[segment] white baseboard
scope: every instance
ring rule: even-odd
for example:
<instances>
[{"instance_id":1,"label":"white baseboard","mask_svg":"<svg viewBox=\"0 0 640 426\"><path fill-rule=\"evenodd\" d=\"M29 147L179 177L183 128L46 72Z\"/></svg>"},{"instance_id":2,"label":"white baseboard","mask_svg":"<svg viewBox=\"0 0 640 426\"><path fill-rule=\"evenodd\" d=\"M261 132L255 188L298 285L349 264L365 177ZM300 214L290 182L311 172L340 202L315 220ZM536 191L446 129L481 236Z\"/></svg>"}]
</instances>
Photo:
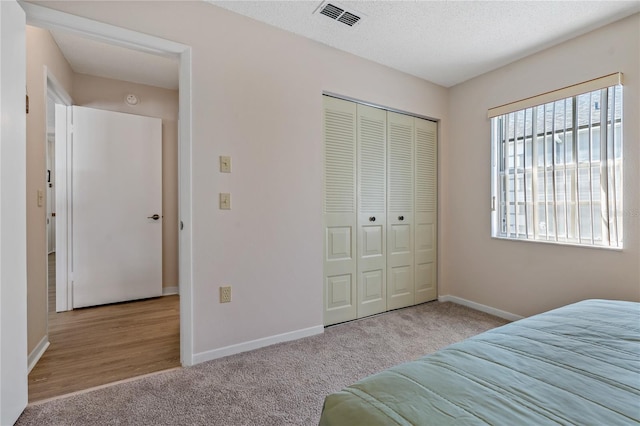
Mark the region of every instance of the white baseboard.
<instances>
[{"instance_id":1,"label":"white baseboard","mask_svg":"<svg viewBox=\"0 0 640 426\"><path fill-rule=\"evenodd\" d=\"M483 312L511 321L516 321L524 318L524 317L488 306L465 299L459 297L448 295L438 296L438 300L441 302L450 302L458 304Z\"/></svg>"},{"instance_id":2,"label":"white baseboard","mask_svg":"<svg viewBox=\"0 0 640 426\"><path fill-rule=\"evenodd\" d=\"M267 337L258 339L204 352L197 353L193 355L193 364L196 364L240 353L283 342L290 341L323 333L325 328L321 325Z\"/></svg>"},{"instance_id":3,"label":"white baseboard","mask_svg":"<svg viewBox=\"0 0 640 426\"><path fill-rule=\"evenodd\" d=\"M48 340L48 335L45 335L34 349L28 356L28 372L30 373L51 343Z\"/></svg>"},{"instance_id":4,"label":"white baseboard","mask_svg":"<svg viewBox=\"0 0 640 426\"><path fill-rule=\"evenodd\" d=\"M177 286L174 286L170 287L163 287L163 296L180 294L179 293L179 287Z\"/></svg>"}]
</instances>

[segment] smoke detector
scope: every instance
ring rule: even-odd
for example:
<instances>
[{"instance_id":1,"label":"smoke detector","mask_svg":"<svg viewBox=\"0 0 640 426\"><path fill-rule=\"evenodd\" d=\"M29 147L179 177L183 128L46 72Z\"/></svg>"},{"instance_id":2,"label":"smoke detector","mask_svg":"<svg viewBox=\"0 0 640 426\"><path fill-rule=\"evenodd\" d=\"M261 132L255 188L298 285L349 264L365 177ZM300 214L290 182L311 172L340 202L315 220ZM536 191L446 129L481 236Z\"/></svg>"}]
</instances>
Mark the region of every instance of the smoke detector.
<instances>
[{"instance_id":1,"label":"smoke detector","mask_svg":"<svg viewBox=\"0 0 640 426\"><path fill-rule=\"evenodd\" d=\"M137 96L133 94L129 94L125 96L125 101L128 105L133 106L137 105L139 102L139 100Z\"/></svg>"},{"instance_id":2,"label":"smoke detector","mask_svg":"<svg viewBox=\"0 0 640 426\"><path fill-rule=\"evenodd\" d=\"M331 19L342 23L351 27L359 23L363 16L361 13L350 10L336 2L332 1L324 1L314 12L325 16Z\"/></svg>"}]
</instances>

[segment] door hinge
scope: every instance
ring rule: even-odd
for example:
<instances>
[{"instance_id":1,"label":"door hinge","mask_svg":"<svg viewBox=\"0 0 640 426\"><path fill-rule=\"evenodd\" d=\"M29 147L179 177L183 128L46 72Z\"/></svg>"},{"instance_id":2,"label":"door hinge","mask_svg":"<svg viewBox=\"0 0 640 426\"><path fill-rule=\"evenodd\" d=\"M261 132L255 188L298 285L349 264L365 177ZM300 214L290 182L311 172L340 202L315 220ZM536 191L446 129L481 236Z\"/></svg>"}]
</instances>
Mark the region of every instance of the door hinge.
<instances>
[{"instance_id":1,"label":"door hinge","mask_svg":"<svg viewBox=\"0 0 640 426\"><path fill-rule=\"evenodd\" d=\"M27 93L26 98L26 114L30 113L29 112L29 97Z\"/></svg>"},{"instance_id":2,"label":"door hinge","mask_svg":"<svg viewBox=\"0 0 640 426\"><path fill-rule=\"evenodd\" d=\"M180 230L183 230L184 226L183 221L180 221Z\"/></svg>"},{"instance_id":3,"label":"door hinge","mask_svg":"<svg viewBox=\"0 0 640 426\"><path fill-rule=\"evenodd\" d=\"M494 195L491 200L491 211L495 211L496 207L496 198Z\"/></svg>"}]
</instances>

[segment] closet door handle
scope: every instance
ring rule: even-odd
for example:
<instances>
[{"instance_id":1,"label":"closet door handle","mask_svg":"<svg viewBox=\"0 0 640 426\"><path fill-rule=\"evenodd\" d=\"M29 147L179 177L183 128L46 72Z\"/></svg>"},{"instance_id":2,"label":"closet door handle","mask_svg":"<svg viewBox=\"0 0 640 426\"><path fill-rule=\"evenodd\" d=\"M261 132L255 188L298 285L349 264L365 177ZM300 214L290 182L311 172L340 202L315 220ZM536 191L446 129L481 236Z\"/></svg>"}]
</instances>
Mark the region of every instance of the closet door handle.
<instances>
[{"instance_id":1,"label":"closet door handle","mask_svg":"<svg viewBox=\"0 0 640 426\"><path fill-rule=\"evenodd\" d=\"M398 220L401 221L405 220L404 219L404 216L400 215L402 216L398 216Z\"/></svg>"},{"instance_id":2,"label":"closet door handle","mask_svg":"<svg viewBox=\"0 0 640 426\"><path fill-rule=\"evenodd\" d=\"M375 222L376 219L375 216L371 216L370 218L369 216L369 221L371 222Z\"/></svg>"}]
</instances>

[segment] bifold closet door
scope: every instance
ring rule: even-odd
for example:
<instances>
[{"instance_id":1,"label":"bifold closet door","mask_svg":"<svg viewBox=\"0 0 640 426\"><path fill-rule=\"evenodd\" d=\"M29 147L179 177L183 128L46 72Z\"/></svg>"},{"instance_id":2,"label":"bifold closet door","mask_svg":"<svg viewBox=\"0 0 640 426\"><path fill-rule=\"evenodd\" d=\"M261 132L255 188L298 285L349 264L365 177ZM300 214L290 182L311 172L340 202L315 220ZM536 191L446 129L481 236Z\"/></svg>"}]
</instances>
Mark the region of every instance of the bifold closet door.
<instances>
[{"instance_id":1,"label":"bifold closet door","mask_svg":"<svg viewBox=\"0 0 640 426\"><path fill-rule=\"evenodd\" d=\"M358 303L357 314L359 318L386 311L386 120L386 110L357 104L357 210L357 299Z\"/></svg>"},{"instance_id":2,"label":"bifold closet door","mask_svg":"<svg viewBox=\"0 0 640 426\"><path fill-rule=\"evenodd\" d=\"M415 240L415 304L437 299L436 271L437 239L437 123L431 121L415 118Z\"/></svg>"},{"instance_id":3,"label":"bifold closet door","mask_svg":"<svg viewBox=\"0 0 640 426\"><path fill-rule=\"evenodd\" d=\"M324 324L328 325L355 319L357 314L356 266L355 247L356 211L356 103L323 96L324 134L324 289Z\"/></svg>"},{"instance_id":4,"label":"bifold closet door","mask_svg":"<svg viewBox=\"0 0 640 426\"><path fill-rule=\"evenodd\" d=\"M409 306L414 304L415 287L414 282L414 252L413 248L414 232L413 228L414 208L414 118L409 116L391 112L387 112L387 209L387 310Z\"/></svg>"}]
</instances>

